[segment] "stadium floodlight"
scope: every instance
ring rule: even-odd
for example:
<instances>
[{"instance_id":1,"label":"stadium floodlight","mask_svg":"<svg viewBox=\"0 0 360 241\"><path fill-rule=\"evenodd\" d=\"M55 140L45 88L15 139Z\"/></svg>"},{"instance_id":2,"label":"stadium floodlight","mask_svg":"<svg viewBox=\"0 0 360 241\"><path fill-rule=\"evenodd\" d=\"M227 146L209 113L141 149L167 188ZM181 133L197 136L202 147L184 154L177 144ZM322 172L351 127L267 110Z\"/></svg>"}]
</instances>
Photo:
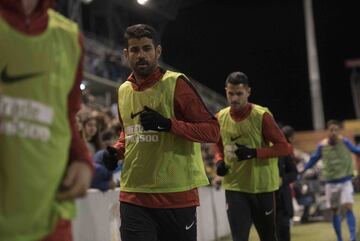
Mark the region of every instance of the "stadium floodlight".
<instances>
[{"instance_id":1,"label":"stadium floodlight","mask_svg":"<svg viewBox=\"0 0 360 241\"><path fill-rule=\"evenodd\" d=\"M149 1L147 0L137 0L137 1L140 5L144 5Z\"/></svg>"}]
</instances>

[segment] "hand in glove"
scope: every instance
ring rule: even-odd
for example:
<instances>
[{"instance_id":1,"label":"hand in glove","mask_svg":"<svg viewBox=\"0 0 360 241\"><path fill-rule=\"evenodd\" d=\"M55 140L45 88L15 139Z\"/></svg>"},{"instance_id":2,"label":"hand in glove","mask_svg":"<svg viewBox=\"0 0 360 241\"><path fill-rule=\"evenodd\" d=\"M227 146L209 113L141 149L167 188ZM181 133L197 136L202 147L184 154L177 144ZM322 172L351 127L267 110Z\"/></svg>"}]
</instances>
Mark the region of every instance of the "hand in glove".
<instances>
[{"instance_id":1,"label":"hand in glove","mask_svg":"<svg viewBox=\"0 0 360 241\"><path fill-rule=\"evenodd\" d=\"M110 171L112 171L116 169L118 161L119 160L117 152L115 148L110 146L108 146L104 151L102 160L104 164L105 167Z\"/></svg>"},{"instance_id":2,"label":"hand in glove","mask_svg":"<svg viewBox=\"0 0 360 241\"><path fill-rule=\"evenodd\" d=\"M216 165L216 174L219 176L225 176L228 172L229 168L226 165L224 161L225 160L221 160L217 162Z\"/></svg>"},{"instance_id":3,"label":"hand in glove","mask_svg":"<svg viewBox=\"0 0 360 241\"><path fill-rule=\"evenodd\" d=\"M238 149L235 152L236 156L238 157L238 161L241 161L250 159L256 157L257 153L256 154L256 149L252 148L249 148L244 145L240 145L236 143L235 143Z\"/></svg>"},{"instance_id":4,"label":"hand in glove","mask_svg":"<svg viewBox=\"0 0 360 241\"><path fill-rule=\"evenodd\" d=\"M156 111L149 108L150 107L145 106L143 111L140 115L140 122L144 129L145 130L152 130L162 132L169 132L171 128L171 120L167 118L166 118Z\"/></svg>"}]
</instances>

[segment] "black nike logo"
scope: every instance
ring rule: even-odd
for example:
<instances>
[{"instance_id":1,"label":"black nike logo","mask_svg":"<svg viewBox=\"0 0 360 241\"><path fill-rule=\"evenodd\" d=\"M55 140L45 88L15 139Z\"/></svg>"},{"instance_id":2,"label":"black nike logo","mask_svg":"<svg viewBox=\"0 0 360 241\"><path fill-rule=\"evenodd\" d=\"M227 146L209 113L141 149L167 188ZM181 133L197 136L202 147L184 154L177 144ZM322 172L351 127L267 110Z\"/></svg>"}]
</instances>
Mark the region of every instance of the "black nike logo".
<instances>
[{"instance_id":1,"label":"black nike logo","mask_svg":"<svg viewBox=\"0 0 360 241\"><path fill-rule=\"evenodd\" d=\"M141 111L134 113L132 111L130 116L131 118L132 119L144 112L146 110L142 110Z\"/></svg>"},{"instance_id":2,"label":"black nike logo","mask_svg":"<svg viewBox=\"0 0 360 241\"><path fill-rule=\"evenodd\" d=\"M38 75L40 75L40 73L33 73L17 75L9 75L7 70L7 66L5 66L1 73L1 78L3 83L9 84L21 81L32 78Z\"/></svg>"},{"instance_id":3,"label":"black nike logo","mask_svg":"<svg viewBox=\"0 0 360 241\"><path fill-rule=\"evenodd\" d=\"M229 138L232 140L230 141L234 141L241 137L241 135L238 136L233 138L234 137Z\"/></svg>"}]
</instances>

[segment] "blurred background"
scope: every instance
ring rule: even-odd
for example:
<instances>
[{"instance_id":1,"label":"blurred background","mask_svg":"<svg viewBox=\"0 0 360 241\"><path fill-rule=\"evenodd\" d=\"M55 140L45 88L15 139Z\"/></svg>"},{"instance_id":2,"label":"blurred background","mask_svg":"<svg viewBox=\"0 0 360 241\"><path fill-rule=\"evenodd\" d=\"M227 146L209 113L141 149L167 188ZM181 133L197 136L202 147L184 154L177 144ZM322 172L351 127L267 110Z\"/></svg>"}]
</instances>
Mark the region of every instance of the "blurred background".
<instances>
[{"instance_id":1,"label":"blurred background","mask_svg":"<svg viewBox=\"0 0 360 241\"><path fill-rule=\"evenodd\" d=\"M278 122L292 124L296 130L321 129L326 120L335 118L341 120L360 118L359 95L359 78L357 74L360 55L360 36L357 32L359 21L358 13L360 2L355 0L345 2L324 0L307 1L297 0L292 1L278 0L271 1L187 0L81 0L58 0L57 9L66 16L78 22L86 37L87 54L88 58L86 71L119 84L130 74L122 57L123 32L128 25L139 23L148 23L157 28L160 34L163 48L162 64L183 72L195 81L203 85L205 90L200 89L212 111L216 113L226 102L220 98L225 96L224 82L228 74L233 71L244 71L252 82L252 102L269 107ZM96 95L110 90L102 89L92 91Z\"/></svg>"},{"instance_id":2,"label":"blurred background","mask_svg":"<svg viewBox=\"0 0 360 241\"><path fill-rule=\"evenodd\" d=\"M360 146L360 37L358 33L360 1L310 0L277 0L269 1L261 0L223 1L207 0L57 0L56 10L78 23L85 37L85 54L84 79L81 86L83 97L83 109L78 113L79 128L91 151L97 168L98 179L94 181L92 187L104 191L118 187L121 164L114 173L108 173L101 165L101 150L115 141L121 128L117 118L117 87L127 79L131 71L122 55L124 30L130 25L144 23L154 26L159 32L163 49L161 63L163 67L185 73L191 80L213 114L227 106L224 88L225 79L230 72L241 71L247 74L251 83L252 91L250 101L269 108L280 126L291 125L295 130L294 151L297 168L301 170L320 140L327 136L324 123L331 118L343 121L343 135ZM295 210L294 224L312 223L311 226L298 225L292 230L293 240L328 241L335 240L329 222L329 214L324 206L324 183L322 177L322 161L304 177L291 185ZM223 194L213 190L220 190L218 185L200 190L202 203L199 210L199 240L221 240L230 240ZM99 196L90 192L87 201L95 205L82 204L93 209L82 210L76 223L76 240L93 240L97 234L102 241L107 231L97 233L95 228L88 228L83 232L86 221L92 220L94 226L109 227L104 224L110 220L105 214L116 198L113 192L105 192L105 201L99 202ZM210 182L215 177L214 154L210 144L202 144L202 155ZM356 193L360 192L360 157L353 156L355 170L353 182ZM118 237L116 220L113 226L113 237ZM359 209L360 196L356 195L355 210ZM86 216L96 213L96 219ZM252 231L251 240L257 239ZM100 212L100 202L104 211ZM86 233L89 238L83 238Z\"/></svg>"}]
</instances>

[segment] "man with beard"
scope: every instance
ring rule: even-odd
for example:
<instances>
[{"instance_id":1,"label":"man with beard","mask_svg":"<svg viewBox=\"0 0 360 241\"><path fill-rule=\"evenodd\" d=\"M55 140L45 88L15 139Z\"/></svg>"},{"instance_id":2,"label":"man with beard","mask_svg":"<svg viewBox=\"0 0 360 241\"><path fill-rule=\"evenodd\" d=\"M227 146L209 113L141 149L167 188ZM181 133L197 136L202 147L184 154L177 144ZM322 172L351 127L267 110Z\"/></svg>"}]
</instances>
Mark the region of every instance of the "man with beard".
<instances>
[{"instance_id":1,"label":"man with beard","mask_svg":"<svg viewBox=\"0 0 360 241\"><path fill-rule=\"evenodd\" d=\"M199 142L216 142L219 138L219 127L215 118L210 114L197 93L184 74L163 69L158 64L162 49L156 32L153 27L143 24L139 24L128 27L124 35L125 43L124 55L133 71L126 82L121 85L118 92L118 100L119 118L124 127L118 140L112 147L108 147L103 159L104 163L109 170L115 169L118 159L124 159L121 177L120 209L121 223L120 231L122 241L165 241L169 240L182 241L195 241L197 236L196 209L199 203L198 187L208 185L208 181L203 164Z\"/></svg>"},{"instance_id":2,"label":"man with beard","mask_svg":"<svg viewBox=\"0 0 360 241\"><path fill-rule=\"evenodd\" d=\"M0 125L0 240L13 241L32 241L36 240L49 241L71 241L72 237L70 220L75 214L75 198L84 196L90 184L92 172L92 162L85 144L78 133L75 116L80 108L80 83L82 79L82 45L78 26L50 8L54 2L50 0L0 0Z\"/></svg>"},{"instance_id":3,"label":"man with beard","mask_svg":"<svg viewBox=\"0 0 360 241\"><path fill-rule=\"evenodd\" d=\"M288 155L290 151L284 136L274 120L271 113L267 108L247 102L251 92L249 80L245 74L241 72L232 72L227 76L225 87L227 98L230 106L218 112L217 117L220 127L221 138L215 146L215 155L217 171L217 175L224 176L222 182L222 186L225 190L228 218L232 235L233 241L247 241L249 237L250 226L253 222L259 235L261 241L276 241L275 214L275 192L279 187L279 172L277 162L277 157L281 156Z\"/></svg>"},{"instance_id":4,"label":"man with beard","mask_svg":"<svg viewBox=\"0 0 360 241\"><path fill-rule=\"evenodd\" d=\"M342 241L341 227L342 214L346 216L347 223L349 228L350 236L351 241L356 241L356 222L352 207L354 202L353 193L352 177L354 173L351 152L359 156L360 154L360 148L352 144L350 140L340 135L341 122L335 120L329 120L327 123L328 137L322 140L308 162L306 164L303 172L315 165L321 158L323 162L323 175L326 182L325 187L326 206L332 210L332 219L333 225L338 241ZM340 210L344 212L341 214Z\"/></svg>"}]
</instances>

